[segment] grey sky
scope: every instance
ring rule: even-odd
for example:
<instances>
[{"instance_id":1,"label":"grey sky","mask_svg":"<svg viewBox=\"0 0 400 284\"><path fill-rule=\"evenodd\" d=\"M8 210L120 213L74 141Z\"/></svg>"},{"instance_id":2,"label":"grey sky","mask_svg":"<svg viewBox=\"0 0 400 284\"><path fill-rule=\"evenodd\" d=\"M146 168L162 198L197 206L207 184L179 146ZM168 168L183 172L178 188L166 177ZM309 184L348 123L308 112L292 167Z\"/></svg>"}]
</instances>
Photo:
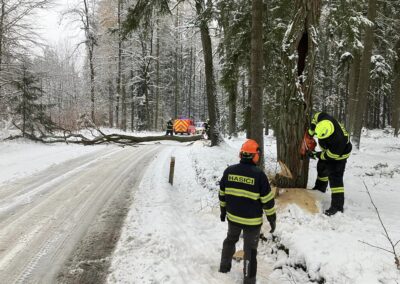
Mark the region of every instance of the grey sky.
<instances>
[{"instance_id":1,"label":"grey sky","mask_svg":"<svg viewBox=\"0 0 400 284\"><path fill-rule=\"evenodd\" d=\"M60 43L64 45L68 42L72 49L79 43L83 40L83 34L79 28L75 25L71 24L71 19L65 18L61 21L61 16L62 12L67 10L69 7L73 7L79 0L54 0L53 9L45 10L38 12L36 24L40 29L38 31L48 45L52 46L56 46L60 44Z\"/></svg>"}]
</instances>

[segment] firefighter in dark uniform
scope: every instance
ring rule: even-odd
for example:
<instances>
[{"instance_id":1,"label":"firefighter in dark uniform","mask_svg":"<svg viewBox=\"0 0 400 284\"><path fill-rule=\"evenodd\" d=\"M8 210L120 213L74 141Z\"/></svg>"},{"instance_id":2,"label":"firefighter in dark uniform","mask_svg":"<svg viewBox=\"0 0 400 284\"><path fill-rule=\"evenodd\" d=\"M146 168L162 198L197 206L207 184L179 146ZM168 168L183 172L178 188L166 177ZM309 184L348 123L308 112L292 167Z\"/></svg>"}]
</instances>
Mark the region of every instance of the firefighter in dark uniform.
<instances>
[{"instance_id":1,"label":"firefighter in dark uniform","mask_svg":"<svg viewBox=\"0 0 400 284\"><path fill-rule=\"evenodd\" d=\"M344 200L344 188L343 177L347 160L349 157L352 149L352 145L350 141L350 137L344 126L331 116L324 112L318 112L313 116L308 133L312 136L316 135L320 147L322 151L318 152L313 151L308 153L311 158L318 158L317 169L318 176L315 185L313 189L325 192L329 181L331 192L331 207L323 213L329 216L333 215L339 212L343 212Z\"/></svg>"},{"instance_id":2,"label":"firefighter in dark uniform","mask_svg":"<svg viewBox=\"0 0 400 284\"><path fill-rule=\"evenodd\" d=\"M219 196L221 213L220 218L223 223L228 218L228 231L227 236L223 243L219 272L226 273L230 271L231 267L232 258L235 252L235 247L242 230L244 239L244 283L256 283L257 261L256 256L261 227L263 220L263 212L265 213L271 227L271 233L275 230L276 216L274 194L271 190L267 177L263 171L255 165L259 162L260 149L256 141L252 140L247 140L242 146L240 153L240 163L229 167L224 171L220 184Z\"/></svg>"},{"instance_id":3,"label":"firefighter in dark uniform","mask_svg":"<svg viewBox=\"0 0 400 284\"><path fill-rule=\"evenodd\" d=\"M173 136L173 122L171 117L170 121L169 119L167 123L167 128L166 135L170 135Z\"/></svg>"}]
</instances>

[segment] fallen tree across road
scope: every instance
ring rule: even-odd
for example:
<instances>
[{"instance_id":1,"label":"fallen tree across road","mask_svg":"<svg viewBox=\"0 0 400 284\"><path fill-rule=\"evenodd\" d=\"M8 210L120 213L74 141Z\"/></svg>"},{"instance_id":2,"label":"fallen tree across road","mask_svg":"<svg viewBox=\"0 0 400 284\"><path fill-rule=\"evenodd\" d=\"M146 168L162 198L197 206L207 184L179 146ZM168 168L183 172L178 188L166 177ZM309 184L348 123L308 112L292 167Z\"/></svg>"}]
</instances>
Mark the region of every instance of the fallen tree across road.
<instances>
[{"instance_id":1,"label":"fallen tree across road","mask_svg":"<svg viewBox=\"0 0 400 284\"><path fill-rule=\"evenodd\" d=\"M187 136L169 136L165 135L159 136L135 136L120 134L105 134L101 132L99 135L89 138L81 134L76 134L70 133L63 135L45 135L37 136L30 134L25 134L25 138L31 139L31 140L48 144L55 143L68 143L88 145L95 145L109 143L114 143L124 145L132 145L143 142L152 142L157 141L170 140L180 142L191 142L203 139L203 135ZM6 139L11 140L21 138L24 136L12 136Z\"/></svg>"}]
</instances>

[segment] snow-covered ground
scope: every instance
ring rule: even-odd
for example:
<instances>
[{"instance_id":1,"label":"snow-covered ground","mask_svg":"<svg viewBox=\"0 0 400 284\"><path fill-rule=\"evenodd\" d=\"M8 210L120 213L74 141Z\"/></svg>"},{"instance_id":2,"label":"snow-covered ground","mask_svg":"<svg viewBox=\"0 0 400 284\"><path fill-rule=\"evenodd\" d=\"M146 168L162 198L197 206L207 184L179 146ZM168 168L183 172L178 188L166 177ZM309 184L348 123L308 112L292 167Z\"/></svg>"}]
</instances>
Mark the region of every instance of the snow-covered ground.
<instances>
[{"instance_id":1,"label":"snow-covered ground","mask_svg":"<svg viewBox=\"0 0 400 284\"><path fill-rule=\"evenodd\" d=\"M226 234L227 224L219 222L218 182L226 166L238 162L238 151L245 138L241 137L226 141L221 146L211 148L203 141L188 143L162 142L170 146L158 154L136 193L132 207L126 219L122 234L114 254L108 283L242 283L242 263L234 262L231 273L221 275L218 271L222 242ZM389 244L383 235L383 230L364 187L364 182L368 187L391 237L395 242L400 240L400 140L387 136L381 131L370 131L363 137L361 151L354 151L348 162L345 177L346 199L345 212L329 218L321 214L310 214L294 204L278 210L278 221L274 239L269 234L267 242L260 242L258 258L258 283L357 283L362 284L375 283L400 284L400 272L395 267L393 255L365 244L365 242L390 250ZM72 145L44 145L33 142L0 142L0 184L11 183L17 179L31 175L64 161L86 155L107 146L87 147ZM274 138L267 136L265 140L266 165L269 172L279 171L276 161L276 147ZM330 194L314 193L321 211L329 205ZM176 157L174 185L168 184L170 156ZM316 174L316 162L312 160L310 173L309 188L313 185ZM161 133L147 133L139 135L156 135ZM266 223L263 232L268 232L269 228ZM236 248L241 248L241 241Z\"/></svg>"},{"instance_id":2,"label":"snow-covered ground","mask_svg":"<svg viewBox=\"0 0 400 284\"><path fill-rule=\"evenodd\" d=\"M87 147L79 145L67 145L65 144L49 145L22 140L17 140L19 141L0 142L0 185L14 181L16 179L25 177L41 171L49 167L77 157L101 150L107 146L93 147Z\"/></svg>"},{"instance_id":3,"label":"snow-covered ground","mask_svg":"<svg viewBox=\"0 0 400 284\"><path fill-rule=\"evenodd\" d=\"M226 234L227 224L219 222L218 182L226 166L238 162L238 151L245 138L238 138L224 142L220 147L207 147L204 142L197 142L190 146L179 146L168 148L157 157L137 192L114 255L108 283L242 283L242 263L233 263L232 271L226 275L217 272L219 264L222 242ZM331 217L306 212L294 205L278 209L278 225L273 239L270 235L268 242L260 242L258 258L258 283L357 283L361 284L376 283L400 283L400 271L396 269L393 255L362 243L366 242L390 250L389 244L383 235L383 231L366 192L363 182L367 185L394 242L400 239L400 140L383 136L382 131L373 131L363 138L361 151L355 151L348 162L345 177L346 196L345 213ZM277 172L275 138L265 137L265 149L268 170ZM168 172L171 155L176 158L174 186L168 185ZM330 194L314 193L321 211L329 205ZM313 185L316 174L316 162L312 160L309 185ZM264 231L269 231L266 223Z\"/></svg>"}]
</instances>

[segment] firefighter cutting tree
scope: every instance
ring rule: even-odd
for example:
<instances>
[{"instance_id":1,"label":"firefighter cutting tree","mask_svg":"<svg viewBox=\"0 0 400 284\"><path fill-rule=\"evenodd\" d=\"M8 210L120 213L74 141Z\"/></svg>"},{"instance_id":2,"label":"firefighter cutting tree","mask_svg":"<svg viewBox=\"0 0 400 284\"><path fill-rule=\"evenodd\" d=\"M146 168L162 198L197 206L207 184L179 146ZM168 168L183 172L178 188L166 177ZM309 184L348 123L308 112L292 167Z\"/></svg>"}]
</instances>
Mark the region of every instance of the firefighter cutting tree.
<instances>
[{"instance_id":1,"label":"firefighter cutting tree","mask_svg":"<svg viewBox=\"0 0 400 284\"><path fill-rule=\"evenodd\" d=\"M338 212L343 212L344 200L344 188L343 177L347 160L352 149L352 145L350 141L350 137L343 125L338 122L335 118L324 112L318 112L313 116L310 127L304 138L302 150L302 155L306 151L308 156L313 159L318 159L317 168L318 177L312 190L318 190L325 193L329 182L331 193L331 204L329 209L324 212L328 216L334 215ZM312 137L317 136L319 145L322 151L316 152Z\"/></svg>"}]
</instances>

